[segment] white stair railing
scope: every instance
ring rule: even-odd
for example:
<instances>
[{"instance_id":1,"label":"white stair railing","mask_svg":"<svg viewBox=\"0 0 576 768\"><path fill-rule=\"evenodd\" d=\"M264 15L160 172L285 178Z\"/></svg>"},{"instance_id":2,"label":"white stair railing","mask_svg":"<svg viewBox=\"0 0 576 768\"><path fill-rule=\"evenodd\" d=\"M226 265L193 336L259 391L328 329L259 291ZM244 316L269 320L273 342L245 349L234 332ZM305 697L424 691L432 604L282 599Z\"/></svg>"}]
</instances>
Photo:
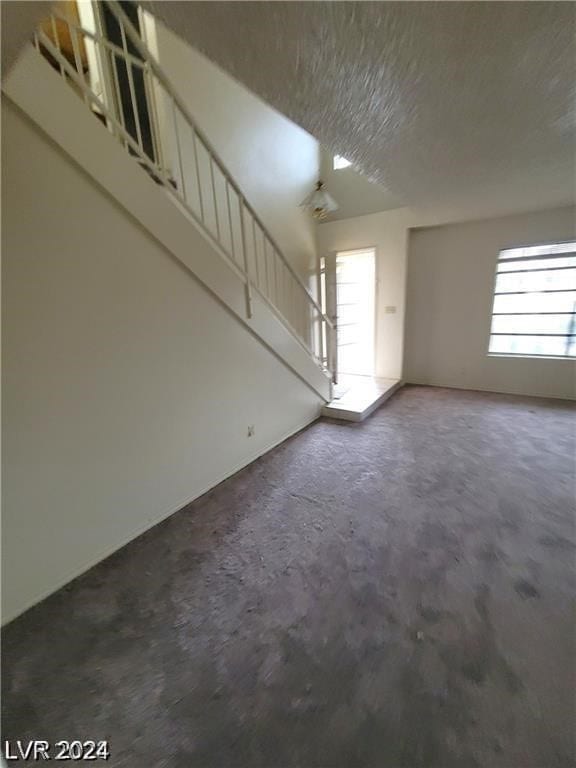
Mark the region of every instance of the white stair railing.
<instances>
[{"instance_id":1,"label":"white stair railing","mask_svg":"<svg viewBox=\"0 0 576 768\"><path fill-rule=\"evenodd\" d=\"M321 368L328 373L333 373L332 358L334 327L304 282L291 265L193 118L146 45L139 30L116 0L102 0L91 3L89 20L54 6L34 35L34 46L79 94L91 110L152 178L182 206L244 282L247 316L252 317L252 291L257 291Z\"/></svg>"}]
</instances>

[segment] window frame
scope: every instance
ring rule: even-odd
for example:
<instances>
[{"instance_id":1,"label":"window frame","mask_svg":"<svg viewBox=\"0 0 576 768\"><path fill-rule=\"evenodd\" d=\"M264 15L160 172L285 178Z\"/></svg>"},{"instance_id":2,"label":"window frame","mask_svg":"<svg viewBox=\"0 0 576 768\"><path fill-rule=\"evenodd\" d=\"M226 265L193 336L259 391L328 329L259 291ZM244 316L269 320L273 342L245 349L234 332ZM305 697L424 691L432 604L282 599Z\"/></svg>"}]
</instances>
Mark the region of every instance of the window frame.
<instances>
[{"instance_id":1,"label":"window frame","mask_svg":"<svg viewBox=\"0 0 576 768\"><path fill-rule=\"evenodd\" d=\"M493 358L516 359L553 360L559 361L576 362L576 355L548 355L532 353L490 352L490 346L492 334L492 327L494 315L494 308L496 296L501 294L496 294L496 287L498 275L503 273L499 273L500 258L500 254L505 251L526 248L540 248L566 244L574 244L574 250L569 253L556 255L559 257L576 254L576 238L568 239L557 239L527 244L518 244L503 246L498 249L494 267L492 285L492 296L487 337L486 356ZM547 255L542 256L526 257L526 258L543 259L547 258ZM527 315L543 313L523 313ZM536 334L518 334L521 335L538 335ZM561 313L551 313L554 314L563 314Z\"/></svg>"}]
</instances>

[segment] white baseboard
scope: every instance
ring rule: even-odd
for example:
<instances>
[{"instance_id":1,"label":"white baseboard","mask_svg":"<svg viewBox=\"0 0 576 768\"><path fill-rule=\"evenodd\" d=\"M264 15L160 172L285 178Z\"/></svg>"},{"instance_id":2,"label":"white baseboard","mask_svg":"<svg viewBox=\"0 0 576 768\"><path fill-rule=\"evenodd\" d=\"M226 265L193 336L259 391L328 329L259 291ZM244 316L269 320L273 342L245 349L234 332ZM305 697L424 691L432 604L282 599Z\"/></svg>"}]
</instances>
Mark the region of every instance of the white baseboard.
<instances>
[{"instance_id":1,"label":"white baseboard","mask_svg":"<svg viewBox=\"0 0 576 768\"><path fill-rule=\"evenodd\" d=\"M531 392L529 393L522 391L511 389L498 389L476 386L463 386L458 384L440 383L434 383L427 381L407 380L403 383L407 385L454 389L465 391L474 391L510 395L560 400L570 402L576 400L576 398L560 395L554 395L549 393Z\"/></svg>"}]
</instances>

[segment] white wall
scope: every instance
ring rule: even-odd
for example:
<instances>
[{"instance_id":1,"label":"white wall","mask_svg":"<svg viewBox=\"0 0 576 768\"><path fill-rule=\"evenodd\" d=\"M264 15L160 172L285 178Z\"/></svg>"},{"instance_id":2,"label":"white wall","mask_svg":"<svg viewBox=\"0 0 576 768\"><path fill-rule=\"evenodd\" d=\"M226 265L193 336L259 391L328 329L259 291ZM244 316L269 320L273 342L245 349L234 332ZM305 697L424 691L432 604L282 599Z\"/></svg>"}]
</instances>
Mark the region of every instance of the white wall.
<instances>
[{"instance_id":1,"label":"white wall","mask_svg":"<svg viewBox=\"0 0 576 768\"><path fill-rule=\"evenodd\" d=\"M134 220L10 104L3 111L3 603L3 618L7 621L308 422L319 413L320 398L275 357ZM256 436L247 439L247 425L255 424ZM161 194L142 174L151 194ZM188 249L194 248L195 238L189 237Z\"/></svg>"},{"instance_id":2,"label":"white wall","mask_svg":"<svg viewBox=\"0 0 576 768\"><path fill-rule=\"evenodd\" d=\"M323 224L318 227L318 251L320 256L335 251L342 251L359 248L376 247L376 277L377 281L376 296L376 376L399 379L402 375L405 296L406 245L410 214L408 208L394 210ZM395 310L387 313L386 308Z\"/></svg>"},{"instance_id":3,"label":"white wall","mask_svg":"<svg viewBox=\"0 0 576 768\"><path fill-rule=\"evenodd\" d=\"M566 398L575 396L575 362L565 360L491 357L487 356L495 269L499 251L503 248L573 238L575 233L575 208L565 207L556 209L500 218L414 230L410 234L407 292L405 379L410 382L444 386Z\"/></svg>"},{"instance_id":4,"label":"white wall","mask_svg":"<svg viewBox=\"0 0 576 768\"><path fill-rule=\"evenodd\" d=\"M193 49L160 23L156 21L156 40L154 44L161 65L200 128L206 135L252 205L287 257L304 277L316 265L314 222L310 214L298 206L313 187L319 176L319 144L311 135L269 106L197 51Z\"/></svg>"},{"instance_id":5,"label":"white wall","mask_svg":"<svg viewBox=\"0 0 576 768\"><path fill-rule=\"evenodd\" d=\"M438 212L403 208L321 224L317 234L319 256L334 251L374 246L377 253L376 374L415 383L557 397L575 397L574 362L562 360L515 359L487 357L494 273L498 251L507 246L573 237L575 232L575 208L570 207L458 224L417 228L438 221ZM387 314L386 307L396 307L396 313ZM408 249L410 267L407 275Z\"/></svg>"}]
</instances>

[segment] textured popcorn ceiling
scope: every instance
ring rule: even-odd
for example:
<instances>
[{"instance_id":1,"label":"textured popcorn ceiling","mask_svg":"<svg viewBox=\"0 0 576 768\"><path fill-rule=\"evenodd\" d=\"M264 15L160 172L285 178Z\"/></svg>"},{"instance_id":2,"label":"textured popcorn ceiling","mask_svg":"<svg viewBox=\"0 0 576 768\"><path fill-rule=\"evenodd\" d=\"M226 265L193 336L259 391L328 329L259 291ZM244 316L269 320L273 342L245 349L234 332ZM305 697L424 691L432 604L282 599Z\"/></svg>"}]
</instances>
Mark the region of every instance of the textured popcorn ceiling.
<instances>
[{"instance_id":1,"label":"textured popcorn ceiling","mask_svg":"<svg viewBox=\"0 0 576 768\"><path fill-rule=\"evenodd\" d=\"M512 198L523 208L568 203L573 197L575 124L574 99L575 53L573 36L575 7L573 3L537 2L156 2L146 3L170 27L272 105L313 134L330 149L345 156L370 177L384 185L395 198L410 205L450 205L481 198L503 209Z\"/></svg>"}]
</instances>

